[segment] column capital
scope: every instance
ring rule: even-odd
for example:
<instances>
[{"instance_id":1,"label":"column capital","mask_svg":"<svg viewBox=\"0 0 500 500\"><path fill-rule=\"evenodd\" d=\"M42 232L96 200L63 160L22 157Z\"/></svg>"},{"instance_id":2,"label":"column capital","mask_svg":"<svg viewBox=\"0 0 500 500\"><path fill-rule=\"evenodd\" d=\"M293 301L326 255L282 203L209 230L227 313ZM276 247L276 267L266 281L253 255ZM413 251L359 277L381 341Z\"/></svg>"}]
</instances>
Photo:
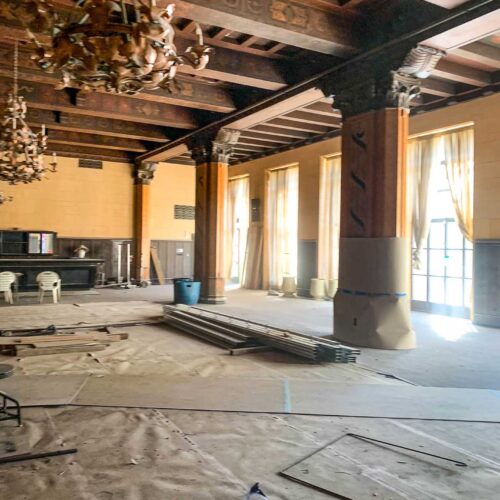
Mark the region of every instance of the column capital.
<instances>
[{"instance_id":1,"label":"column capital","mask_svg":"<svg viewBox=\"0 0 500 500\"><path fill-rule=\"evenodd\" d=\"M325 94L334 97L334 107L341 110L345 118L385 108L402 108L409 110L411 100L420 94L421 80L428 77L433 69L445 53L440 50L422 45L408 49L403 48L395 54L391 52L388 57L370 61L364 60L354 64L341 81L326 80L321 83L321 87Z\"/></svg>"},{"instance_id":2,"label":"column capital","mask_svg":"<svg viewBox=\"0 0 500 500\"><path fill-rule=\"evenodd\" d=\"M144 161L146 162L141 162L136 165L135 173L134 178L135 176L135 185L149 185L154 178L155 172L158 166L158 162L150 162Z\"/></svg>"},{"instance_id":3,"label":"column capital","mask_svg":"<svg viewBox=\"0 0 500 500\"><path fill-rule=\"evenodd\" d=\"M187 143L193 159L197 165L209 163L228 163L233 150L234 145L238 142L240 131L232 129L221 129L210 131L200 135L197 135Z\"/></svg>"}]
</instances>

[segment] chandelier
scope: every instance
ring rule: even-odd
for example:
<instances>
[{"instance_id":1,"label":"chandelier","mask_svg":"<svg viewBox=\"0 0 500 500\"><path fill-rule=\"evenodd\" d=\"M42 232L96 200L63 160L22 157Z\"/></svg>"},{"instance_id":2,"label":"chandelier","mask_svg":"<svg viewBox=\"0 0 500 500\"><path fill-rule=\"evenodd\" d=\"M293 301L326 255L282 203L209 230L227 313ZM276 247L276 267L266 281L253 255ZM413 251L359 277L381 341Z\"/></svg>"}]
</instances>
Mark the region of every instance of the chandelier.
<instances>
[{"instance_id":1,"label":"chandelier","mask_svg":"<svg viewBox=\"0 0 500 500\"><path fill-rule=\"evenodd\" d=\"M40 133L34 133L29 127L26 122L27 107L23 97L18 95L18 44L16 39L14 53L14 79L13 92L8 96L6 109L2 118L0 136L0 180L13 185L21 183L30 183L36 180L42 180L46 171L43 161L43 155L47 149L47 137L44 124ZM49 170L55 173L57 164L55 152Z\"/></svg>"},{"instance_id":2,"label":"chandelier","mask_svg":"<svg viewBox=\"0 0 500 500\"><path fill-rule=\"evenodd\" d=\"M172 92L176 73L179 66L187 64L197 70L205 69L212 49L204 45L201 28L196 24L197 43L187 49L184 54L178 56L174 41L174 29L171 23L175 6L171 4L164 8L156 7L156 0L135 0L129 7L124 0L77 0L68 16L62 17L47 0L26 0L24 16L18 15L37 47L34 59L41 68L48 72L61 71L62 77L60 88L72 86L85 90L103 90L116 93L134 94L142 90L162 88ZM34 33L40 31L50 36L49 45L44 45Z\"/></svg>"},{"instance_id":3,"label":"chandelier","mask_svg":"<svg viewBox=\"0 0 500 500\"><path fill-rule=\"evenodd\" d=\"M0 205L1 205L7 202L13 201L13 197L11 196L6 196L4 193L0 192Z\"/></svg>"}]
</instances>

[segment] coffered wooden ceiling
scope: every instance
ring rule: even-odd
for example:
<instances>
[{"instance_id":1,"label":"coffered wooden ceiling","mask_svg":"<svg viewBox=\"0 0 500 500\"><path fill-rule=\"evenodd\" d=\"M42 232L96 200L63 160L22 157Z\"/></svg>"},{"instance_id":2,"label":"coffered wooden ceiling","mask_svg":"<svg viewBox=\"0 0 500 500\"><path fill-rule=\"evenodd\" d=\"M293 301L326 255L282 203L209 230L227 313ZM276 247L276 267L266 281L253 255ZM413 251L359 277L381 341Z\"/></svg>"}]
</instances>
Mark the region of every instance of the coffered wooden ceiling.
<instances>
[{"instance_id":1,"label":"coffered wooden ceiling","mask_svg":"<svg viewBox=\"0 0 500 500\"><path fill-rule=\"evenodd\" d=\"M47 74L38 69L30 59L30 46L21 46L20 63L21 90L29 105L28 123L35 128L45 123L49 132L49 148L60 155L131 162L171 143L177 144L184 135L239 111L357 55L429 23L461 4L477 4L480 0L308 0L180 0L176 2L176 44L179 52L183 52L195 38L195 22L200 23L205 34L205 42L216 49L207 68L199 73L183 66L178 74L178 90L171 94L164 90L148 91L132 96L80 92L76 89L54 90L60 76ZM428 44L447 49L447 54L438 64L431 77L425 80L422 95L413 105L416 113L497 91L500 78L500 10L459 32L453 30L430 40ZM323 95L311 94L264 113L260 111L236 127L243 130L232 161L239 162L330 137L338 133L342 124L341 115ZM5 98L12 85L12 47L15 39L26 40L26 34L11 11L19 6L18 0L0 0L0 96ZM191 160L185 148L175 155L163 155L171 161L189 164ZM73 4L73 0L52 0L62 11ZM171 1L159 0L160 6Z\"/></svg>"}]
</instances>

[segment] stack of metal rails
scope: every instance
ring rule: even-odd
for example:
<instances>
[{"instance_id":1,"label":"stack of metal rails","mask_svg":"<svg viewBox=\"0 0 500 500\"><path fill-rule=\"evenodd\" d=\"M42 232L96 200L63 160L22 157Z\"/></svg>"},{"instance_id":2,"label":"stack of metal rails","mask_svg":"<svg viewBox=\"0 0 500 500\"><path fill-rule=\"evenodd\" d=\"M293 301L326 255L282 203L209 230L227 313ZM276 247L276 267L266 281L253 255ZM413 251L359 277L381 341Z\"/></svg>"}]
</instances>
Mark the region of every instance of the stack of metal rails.
<instances>
[{"instance_id":1,"label":"stack of metal rails","mask_svg":"<svg viewBox=\"0 0 500 500\"><path fill-rule=\"evenodd\" d=\"M179 305L175 306L164 306L164 322L188 333L199 337L222 347L234 349L255 346L266 346L291 353L315 362L322 362L345 363L355 362L361 350L344 345L332 340L309 336L296 331L287 330L210 311L199 308Z\"/></svg>"}]
</instances>

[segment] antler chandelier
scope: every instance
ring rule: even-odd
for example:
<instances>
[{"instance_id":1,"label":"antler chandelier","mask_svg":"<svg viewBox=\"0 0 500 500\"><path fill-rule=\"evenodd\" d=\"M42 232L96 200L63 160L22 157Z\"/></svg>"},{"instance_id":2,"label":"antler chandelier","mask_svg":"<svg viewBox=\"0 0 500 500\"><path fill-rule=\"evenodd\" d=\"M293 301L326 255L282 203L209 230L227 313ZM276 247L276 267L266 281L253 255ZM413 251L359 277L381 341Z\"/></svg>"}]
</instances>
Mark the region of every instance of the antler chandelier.
<instances>
[{"instance_id":1,"label":"antler chandelier","mask_svg":"<svg viewBox=\"0 0 500 500\"><path fill-rule=\"evenodd\" d=\"M0 205L5 204L3 203L9 202L13 200L12 196L6 196L4 193L0 192Z\"/></svg>"},{"instance_id":2,"label":"antler chandelier","mask_svg":"<svg viewBox=\"0 0 500 500\"><path fill-rule=\"evenodd\" d=\"M13 91L8 97L6 110L2 120L0 135L0 180L13 185L21 183L30 183L36 180L42 180L46 169L43 162L43 155L47 149L47 138L44 125L40 133L34 133L26 123L27 106L23 97L18 95L18 45L16 40L14 54L14 82ZM53 173L57 166L55 152L50 165Z\"/></svg>"},{"instance_id":3,"label":"antler chandelier","mask_svg":"<svg viewBox=\"0 0 500 500\"><path fill-rule=\"evenodd\" d=\"M183 54L178 56L174 42L174 29L171 23L175 6L171 3L165 8L156 7L156 0L149 0L147 5L143 0L135 0L129 7L124 0L77 0L68 18L64 20L47 0L28 0L26 4L26 16L23 22L37 47L34 59L42 69L48 72L62 71L62 88L72 86L87 90L103 89L109 92L134 94L144 89L164 88L171 91L177 69L181 65L187 64L197 70L205 69L212 49L204 45L201 29L197 24L198 41ZM39 30L50 34L51 46L45 46L34 33Z\"/></svg>"}]
</instances>

